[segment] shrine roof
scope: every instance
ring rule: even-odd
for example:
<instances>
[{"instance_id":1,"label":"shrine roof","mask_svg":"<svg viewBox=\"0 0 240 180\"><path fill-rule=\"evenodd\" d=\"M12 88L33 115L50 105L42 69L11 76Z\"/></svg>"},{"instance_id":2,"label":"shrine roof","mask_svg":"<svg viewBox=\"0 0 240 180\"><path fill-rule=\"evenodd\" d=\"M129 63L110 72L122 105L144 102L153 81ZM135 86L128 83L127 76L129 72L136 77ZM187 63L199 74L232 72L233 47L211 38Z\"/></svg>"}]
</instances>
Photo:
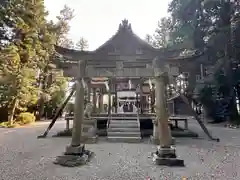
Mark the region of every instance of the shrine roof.
<instances>
[{"instance_id":1,"label":"shrine roof","mask_svg":"<svg viewBox=\"0 0 240 180\"><path fill-rule=\"evenodd\" d=\"M153 47L148 43L133 32L131 24L127 21L129 20L124 19L119 25L119 27L116 33L107 41L94 51L98 52L105 51L103 50L108 49L112 47L117 48L117 50L124 50L124 48L126 48L134 50L136 53L136 49L133 48L141 48L155 51L156 49Z\"/></svg>"},{"instance_id":2,"label":"shrine roof","mask_svg":"<svg viewBox=\"0 0 240 180\"><path fill-rule=\"evenodd\" d=\"M186 48L179 49L163 48L157 49L153 47L134 33L132 29L131 25L125 18L119 26L118 30L111 38L98 48L93 51L82 51L71 49L66 48L58 46L54 46L56 51L67 59L70 59L74 61L79 60L82 58L85 59L99 60L104 59L115 59L111 56L144 56L150 59L157 56L159 60L162 59L169 60L171 61L189 59L200 56L203 53L195 49L184 49ZM111 58L108 58L110 54Z\"/></svg>"},{"instance_id":3,"label":"shrine roof","mask_svg":"<svg viewBox=\"0 0 240 180\"><path fill-rule=\"evenodd\" d=\"M119 27L116 33L108 40L94 51L82 51L71 49L66 48L58 46L55 46L55 50L60 54L64 56L79 57L83 55L97 55L99 54L103 55L107 55L111 54L111 55L115 54L124 55L131 55L136 54L136 50L142 50L149 52L154 52L158 50L156 49L149 44L138 36L132 31L131 24L129 24L127 19L123 20L121 24L119 24Z\"/></svg>"},{"instance_id":4,"label":"shrine roof","mask_svg":"<svg viewBox=\"0 0 240 180\"><path fill-rule=\"evenodd\" d=\"M205 53L202 51L197 50L199 49L184 49L186 48L178 49L162 48L163 49L159 49L158 56L160 58L162 58L170 60L179 60L190 59L201 56Z\"/></svg>"},{"instance_id":5,"label":"shrine roof","mask_svg":"<svg viewBox=\"0 0 240 180\"><path fill-rule=\"evenodd\" d=\"M78 56L87 55L94 54L94 52L92 51L81 51L73 49L66 48L59 46L55 45L55 51L64 56L73 56L71 55Z\"/></svg>"}]
</instances>

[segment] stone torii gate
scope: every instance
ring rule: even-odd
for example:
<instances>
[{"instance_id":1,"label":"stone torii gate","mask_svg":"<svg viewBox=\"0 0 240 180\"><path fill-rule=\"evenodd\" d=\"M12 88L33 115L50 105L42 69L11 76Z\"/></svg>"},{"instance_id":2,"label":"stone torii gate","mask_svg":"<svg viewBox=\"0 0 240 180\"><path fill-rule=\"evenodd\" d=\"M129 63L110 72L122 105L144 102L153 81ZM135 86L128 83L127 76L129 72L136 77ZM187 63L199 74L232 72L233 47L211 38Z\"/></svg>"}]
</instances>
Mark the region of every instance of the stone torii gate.
<instances>
[{"instance_id":1,"label":"stone torii gate","mask_svg":"<svg viewBox=\"0 0 240 180\"><path fill-rule=\"evenodd\" d=\"M172 75L176 76L180 73L171 70L195 56L195 54L184 55L183 57L179 57L181 50L174 56L175 51L171 52L166 49L155 49L147 43L139 38L132 31L131 26L126 19L119 26L119 30L111 39L94 51L89 52L72 50L60 47L56 47L56 51L65 57L56 63L63 69L65 76L76 77L76 92L72 138L71 144L67 146L66 151L63 156L57 157L55 163L58 164L68 166L74 166L86 163L92 155L92 152L85 149L85 145L81 143L82 126L84 119L84 92L85 80L98 77L108 78L110 80L113 78L132 78L141 77L154 79L155 83L156 109L156 118L158 126L157 125L160 143L154 156L156 163L160 165L167 165L171 166L175 165L180 166L184 166L184 161L177 159L175 148L171 146L172 142L172 137L168 122L168 112L167 112L165 91L168 78L172 79ZM182 62L178 62L180 58Z\"/></svg>"},{"instance_id":2,"label":"stone torii gate","mask_svg":"<svg viewBox=\"0 0 240 180\"><path fill-rule=\"evenodd\" d=\"M81 140L82 126L84 118L84 79L88 78L101 77L115 78L120 77L143 77L154 78L156 90L155 89L156 103L156 113L158 124L158 126L160 145L155 156L157 164L166 165L184 165L183 160L176 159L176 155L175 148L171 146L172 142L172 138L171 133L168 122L168 114L166 104L165 87L168 76L164 63L156 57L154 60L146 62L145 63L141 62L142 67L133 63L137 61L132 61L131 66L124 68L125 61L120 59L124 58L121 56L119 56L119 60L116 61L116 66L111 69L106 70L101 68L98 68L91 64L86 60L80 60L77 74L75 74L77 78L76 83L76 95L75 102L73 127L72 136L72 141L70 145L66 149L65 155L58 157L55 163L66 165L75 165L85 163L90 154L90 151L86 151L83 144L81 144ZM129 59L133 57L123 57ZM129 63L130 61L126 61Z\"/></svg>"}]
</instances>

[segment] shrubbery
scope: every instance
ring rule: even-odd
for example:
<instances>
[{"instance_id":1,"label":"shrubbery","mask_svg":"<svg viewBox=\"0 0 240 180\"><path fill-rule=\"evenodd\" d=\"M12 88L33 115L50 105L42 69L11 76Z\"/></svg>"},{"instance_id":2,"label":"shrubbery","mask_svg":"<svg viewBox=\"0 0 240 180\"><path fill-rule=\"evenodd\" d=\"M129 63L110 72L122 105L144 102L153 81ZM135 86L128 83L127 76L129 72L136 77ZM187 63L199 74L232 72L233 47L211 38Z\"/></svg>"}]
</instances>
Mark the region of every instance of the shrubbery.
<instances>
[{"instance_id":1,"label":"shrubbery","mask_svg":"<svg viewBox=\"0 0 240 180\"><path fill-rule=\"evenodd\" d=\"M20 113L16 119L16 123L20 124L21 125L29 124L35 122L36 116L35 118L34 114L27 112L22 112L24 113Z\"/></svg>"},{"instance_id":2,"label":"shrubbery","mask_svg":"<svg viewBox=\"0 0 240 180\"><path fill-rule=\"evenodd\" d=\"M18 126L30 124L34 122L35 122L36 116L35 118L34 114L27 112L23 112L19 114L15 119L14 123L12 124L11 124L7 121L8 122L4 122L0 123L0 127L9 128L13 128Z\"/></svg>"}]
</instances>

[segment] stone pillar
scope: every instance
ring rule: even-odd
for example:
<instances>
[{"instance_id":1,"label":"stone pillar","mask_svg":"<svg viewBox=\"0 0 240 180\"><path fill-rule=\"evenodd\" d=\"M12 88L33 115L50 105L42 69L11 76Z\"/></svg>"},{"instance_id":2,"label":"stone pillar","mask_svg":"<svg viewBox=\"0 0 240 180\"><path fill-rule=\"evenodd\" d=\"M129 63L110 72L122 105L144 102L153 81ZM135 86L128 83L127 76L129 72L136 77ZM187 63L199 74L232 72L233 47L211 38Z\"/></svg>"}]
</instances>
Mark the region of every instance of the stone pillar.
<instances>
[{"instance_id":1,"label":"stone pillar","mask_svg":"<svg viewBox=\"0 0 240 180\"><path fill-rule=\"evenodd\" d=\"M92 101L93 105L93 113L96 113L96 104L97 100L96 93L96 88L93 88L93 103Z\"/></svg>"},{"instance_id":2,"label":"stone pillar","mask_svg":"<svg viewBox=\"0 0 240 180\"><path fill-rule=\"evenodd\" d=\"M152 120L153 124L153 135L150 137L153 144L159 145L160 143L160 141L159 136L160 138L159 132L158 121L159 117L158 119L157 115L156 113L156 118ZM156 94L155 96L156 92L160 89L153 89L152 92L152 111L153 113L155 108L156 110L155 105L155 100ZM171 143L171 145L175 144L175 140L176 139L172 138ZM156 82L155 85L156 87ZM169 122L168 125L169 127Z\"/></svg>"},{"instance_id":3,"label":"stone pillar","mask_svg":"<svg viewBox=\"0 0 240 180\"><path fill-rule=\"evenodd\" d=\"M74 108L74 115L72 135L72 141L70 147L74 146L75 147L80 146L81 142L82 122L83 124L84 118L84 90L82 82L79 79L76 83L76 94Z\"/></svg>"},{"instance_id":4,"label":"stone pillar","mask_svg":"<svg viewBox=\"0 0 240 180\"><path fill-rule=\"evenodd\" d=\"M167 104L166 100L165 89L165 78L163 73L162 73L155 78L156 92L156 116L159 139L159 146L156 153L154 154L154 158L155 162L159 165L176 166L184 166L184 161L176 158L176 155L175 148L171 146L172 144L172 140L171 131L169 127L168 120Z\"/></svg>"},{"instance_id":5,"label":"stone pillar","mask_svg":"<svg viewBox=\"0 0 240 180\"><path fill-rule=\"evenodd\" d=\"M93 154L89 151L85 150L85 145L81 144L82 127L84 119L84 88L83 79L85 71L85 63L80 63L79 67L80 75L76 83L76 93L74 109L74 116L72 134L72 138L71 143L68 147L67 145L66 151L63 156L61 156L57 157L54 163L57 164L65 166L70 166L70 167L82 165L87 163L92 155Z\"/></svg>"},{"instance_id":6,"label":"stone pillar","mask_svg":"<svg viewBox=\"0 0 240 180\"><path fill-rule=\"evenodd\" d=\"M150 137L153 144L159 145L159 133L157 123L157 119L153 119L152 121L153 125L153 135Z\"/></svg>"},{"instance_id":7,"label":"stone pillar","mask_svg":"<svg viewBox=\"0 0 240 180\"><path fill-rule=\"evenodd\" d=\"M165 91L165 87L164 80L162 76L156 78L156 83L155 81L156 89L156 115L159 133L159 135L160 145L167 146L171 146L172 140L171 132L169 128L168 121L168 114L166 104Z\"/></svg>"}]
</instances>

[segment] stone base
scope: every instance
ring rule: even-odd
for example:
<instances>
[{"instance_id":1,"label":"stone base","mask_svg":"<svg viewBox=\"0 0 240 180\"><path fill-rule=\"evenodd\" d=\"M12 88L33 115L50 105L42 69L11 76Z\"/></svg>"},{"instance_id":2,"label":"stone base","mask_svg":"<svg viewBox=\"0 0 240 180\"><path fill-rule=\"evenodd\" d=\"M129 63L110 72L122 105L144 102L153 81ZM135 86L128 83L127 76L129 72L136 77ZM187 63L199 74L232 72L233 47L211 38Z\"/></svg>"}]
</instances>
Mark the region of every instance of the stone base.
<instances>
[{"instance_id":1,"label":"stone base","mask_svg":"<svg viewBox=\"0 0 240 180\"><path fill-rule=\"evenodd\" d=\"M66 149L66 151L63 156L58 156L53 163L56 164L63 166L70 167L72 167L84 165L88 162L90 161L90 160L94 155L94 153L88 150L85 150L85 146L83 145L75 147L72 146L68 146Z\"/></svg>"},{"instance_id":2,"label":"stone base","mask_svg":"<svg viewBox=\"0 0 240 180\"><path fill-rule=\"evenodd\" d=\"M153 144L157 145L161 144L160 143L159 139L155 138L152 136L150 136L150 140ZM173 136L172 139L172 144L170 145L175 145L176 144L176 140Z\"/></svg>"},{"instance_id":3,"label":"stone base","mask_svg":"<svg viewBox=\"0 0 240 180\"><path fill-rule=\"evenodd\" d=\"M82 155L84 153L85 149L85 145L75 146L70 146L72 145L66 147L66 152L63 154L68 155Z\"/></svg>"},{"instance_id":4,"label":"stone base","mask_svg":"<svg viewBox=\"0 0 240 180\"><path fill-rule=\"evenodd\" d=\"M98 135L90 135L88 136L82 136L81 139L81 143L86 144L92 144L97 143L98 139ZM55 136L54 134L53 137L71 137L72 135L72 129L68 129L70 130L66 130L58 132Z\"/></svg>"},{"instance_id":5,"label":"stone base","mask_svg":"<svg viewBox=\"0 0 240 180\"><path fill-rule=\"evenodd\" d=\"M172 132L172 136L175 137L188 137L197 138L198 136L198 134L189 130L185 130L181 128L178 129L180 130L173 130Z\"/></svg>"},{"instance_id":6,"label":"stone base","mask_svg":"<svg viewBox=\"0 0 240 180\"><path fill-rule=\"evenodd\" d=\"M175 148L171 147L158 147L158 149L155 153L151 154L153 155L153 161L158 165L166 166L177 167L184 167L184 160L178 159L177 160Z\"/></svg>"},{"instance_id":7,"label":"stone base","mask_svg":"<svg viewBox=\"0 0 240 180\"><path fill-rule=\"evenodd\" d=\"M87 144L94 144L98 142L98 136L95 136L91 137L81 137L83 138L82 143Z\"/></svg>"}]
</instances>

